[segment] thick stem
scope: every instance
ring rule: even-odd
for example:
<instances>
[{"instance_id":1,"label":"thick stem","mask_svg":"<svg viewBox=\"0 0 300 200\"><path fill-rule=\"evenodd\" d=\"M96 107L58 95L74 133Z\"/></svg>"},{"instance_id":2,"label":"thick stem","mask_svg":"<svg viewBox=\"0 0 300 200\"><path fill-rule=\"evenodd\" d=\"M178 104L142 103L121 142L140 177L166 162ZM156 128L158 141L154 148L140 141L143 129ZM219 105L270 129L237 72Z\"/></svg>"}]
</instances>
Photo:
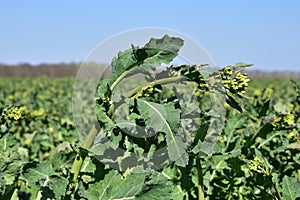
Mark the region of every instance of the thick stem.
<instances>
[{"instance_id":1,"label":"thick stem","mask_svg":"<svg viewBox=\"0 0 300 200\"><path fill-rule=\"evenodd\" d=\"M126 97L131 97L140 91L144 88L149 87L153 87L154 85L161 84L165 84L172 83L179 80L184 79L184 77L179 76L177 77L172 77L160 79L153 82L146 83L130 91L125 94Z\"/></svg>"},{"instance_id":2,"label":"thick stem","mask_svg":"<svg viewBox=\"0 0 300 200\"><path fill-rule=\"evenodd\" d=\"M278 189L277 188L276 184L273 182L272 177L270 174L269 178L270 176L270 180L272 184L275 191L275 195L276 199L281 200L282 200L282 198Z\"/></svg>"},{"instance_id":3,"label":"thick stem","mask_svg":"<svg viewBox=\"0 0 300 200\"><path fill-rule=\"evenodd\" d=\"M73 163L73 165L71 169L71 174L72 172L73 176L72 182L75 183L76 183L77 179L81 169L83 162L85 158L85 156L83 156L78 153ZM97 130L95 126L93 126L89 132L88 136L87 137L82 146L82 148L86 149L90 149L96 136L98 131Z\"/></svg>"},{"instance_id":4,"label":"thick stem","mask_svg":"<svg viewBox=\"0 0 300 200\"><path fill-rule=\"evenodd\" d=\"M204 193L203 180L203 176L201 162L200 158L197 156L196 160L196 164L198 175L198 200L204 200Z\"/></svg>"}]
</instances>

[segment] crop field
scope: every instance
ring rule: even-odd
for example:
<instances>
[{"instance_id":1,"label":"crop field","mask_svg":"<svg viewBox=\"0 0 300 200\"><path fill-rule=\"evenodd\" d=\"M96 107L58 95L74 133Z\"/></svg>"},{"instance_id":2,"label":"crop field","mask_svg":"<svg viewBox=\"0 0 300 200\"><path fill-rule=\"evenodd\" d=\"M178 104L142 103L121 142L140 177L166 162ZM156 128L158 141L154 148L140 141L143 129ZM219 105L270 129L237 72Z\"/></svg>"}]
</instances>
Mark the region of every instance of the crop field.
<instances>
[{"instance_id":1,"label":"crop field","mask_svg":"<svg viewBox=\"0 0 300 200\"><path fill-rule=\"evenodd\" d=\"M218 86L206 84L195 70L195 66L176 68L170 77L165 77L154 84L145 84L135 90L128 89L125 97L121 95L122 90L116 86L117 93L110 97L115 85L116 78L101 81L96 94L96 113L100 128L95 125L84 139L78 132L73 117L73 108L72 97L74 78L0 78L0 199L150 199L176 199L282 199L291 200L300 199L300 80L280 79L249 79L243 72L244 63L220 69L220 76L225 89L221 89L215 94L223 94L224 102L216 99L215 104L221 103L224 108L221 116L208 104L211 87L219 90ZM94 112L90 102L81 102L85 113ZM169 80L177 80L179 72L186 80L172 85ZM145 133L149 137L138 137L139 127L146 127ZM222 125L211 129L218 120L222 120ZM83 117L81 123L91 123ZM117 126L112 123L117 120L121 123ZM123 73L113 71L118 77ZM121 62L122 56L114 63ZM108 147L107 139L113 146ZM121 153L113 153L117 148ZM195 109L195 102L200 105ZM113 108L115 116L111 117ZM159 58L164 61L170 58ZM137 57L132 62L141 59ZM197 111L200 116L188 118L197 115ZM162 154L156 154L160 149ZM90 86L86 83L83 88Z\"/></svg>"}]
</instances>

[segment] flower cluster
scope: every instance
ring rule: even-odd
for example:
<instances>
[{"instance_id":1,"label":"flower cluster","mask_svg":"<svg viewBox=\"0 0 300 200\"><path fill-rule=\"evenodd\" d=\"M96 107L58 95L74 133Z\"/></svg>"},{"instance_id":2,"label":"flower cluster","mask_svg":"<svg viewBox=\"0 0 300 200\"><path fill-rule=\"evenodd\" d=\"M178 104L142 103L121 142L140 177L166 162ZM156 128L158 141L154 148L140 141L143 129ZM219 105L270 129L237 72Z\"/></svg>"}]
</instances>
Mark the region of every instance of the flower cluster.
<instances>
[{"instance_id":1,"label":"flower cluster","mask_svg":"<svg viewBox=\"0 0 300 200\"><path fill-rule=\"evenodd\" d=\"M287 137L290 141L294 142L300 139L300 135L297 130L294 130L290 132Z\"/></svg>"},{"instance_id":2,"label":"flower cluster","mask_svg":"<svg viewBox=\"0 0 300 200\"><path fill-rule=\"evenodd\" d=\"M23 116L25 112L25 107L16 107L12 109L7 112L4 117L5 120L18 120L23 117Z\"/></svg>"},{"instance_id":3,"label":"flower cluster","mask_svg":"<svg viewBox=\"0 0 300 200\"><path fill-rule=\"evenodd\" d=\"M223 69L222 70L221 74L224 86L227 89L231 92L234 93L240 93L244 94L250 80L247 74L242 74L240 70L235 72L234 73L234 69L231 67L227 67Z\"/></svg>"},{"instance_id":4,"label":"flower cluster","mask_svg":"<svg viewBox=\"0 0 300 200\"><path fill-rule=\"evenodd\" d=\"M282 114L282 115L278 117L274 120L272 124L274 127L281 128L288 128L292 127L295 123L295 116L292 114Z\"/></svg>"},{"instance_id":5,"label":"flower cluster","mask_svg":"<svg viewBox=\"0 0 300 200\"><path fill-rule=\"evenodd\" d=\"M158 93L156 85L152 86L154 87L145 86L144 89L143 87L139 93L137 93L137 97L141 98L144 97L149 97L153 95L154 93Z\"/></svg>"},{"instance_id":6,"label":"flower cluster","mask_svg":"<svg viewBox=\"0 0 300 200\"><path fill-rule=\"evenodd\" d=\"M270 172L268 168L266 167L264 167L263 162L263 161L256 156L254 159L249 162L249 169L253 171L257 172L264 175L268 175L266 176L270 175Z\"/></svg>"},{"instance_id":7,"label":"flower cluster","mask_svg":"<svg viewBox=\"0 0 300 200\"><path fill-rule=\"evenodd\" d=\"M232 67L225 67L222 71L224 76L232 76L234 71L233 71Z\"/></svg>"}]
</instances>

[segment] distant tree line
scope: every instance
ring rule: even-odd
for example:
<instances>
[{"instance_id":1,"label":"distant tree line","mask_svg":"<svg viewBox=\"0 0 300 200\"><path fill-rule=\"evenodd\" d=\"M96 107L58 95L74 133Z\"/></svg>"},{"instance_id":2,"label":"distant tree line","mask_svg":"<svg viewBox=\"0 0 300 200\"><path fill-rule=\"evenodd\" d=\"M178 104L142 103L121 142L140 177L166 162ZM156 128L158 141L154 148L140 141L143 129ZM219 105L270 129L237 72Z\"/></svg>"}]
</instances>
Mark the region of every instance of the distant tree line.
<instances>
[{"instance_id":1,"label":"distant tree line","mask_svg":"<svg viewBox=\"0 0 300 200\"><path fill-rule=\"evenodd\" d=\"M44 63L36 65L32 65L28 63L21 63L14 65L0 64L0 77L37 77L41 76L56 77L72 77L76 76L78 70L81 64L82 63L58 63L54 64ZM258 70L250 70L246 71L251 78L264 78L268 77L277 78L300 78L300 71L296 72L286 71L274 71L270 72ZM95 67L107 67L107 64L100 64L90 63L87 68L85 68L86 73L88 73L87 76L93 76L94 74Z\"/></svg>"},{"instance_id":2,"label":"distant tree line","mask_svg":"<svg viewBox=\"0 0 300 200\"><path fill-rule=\"evenodd\" d=\"M253 70L247 70L246 72L249 76L251 78L300 78L300 68L299 71L271 71Z\"/></svg>"},{"instance_id":3,"label":"distant tree line","mask_svg":"<svg viewBox=\"0 0 300 200\"><path fill-rule=\"evenodd\" d=\"M3 77L37 77L41 76L56 77L70 77L75 76L77 71L79 67L79 63L63 63L51 64L45 63L37 65L33 65L26 63L21 63L16 65L12 65L0 64L0 76Z\"/></svg>"}]
</instances>

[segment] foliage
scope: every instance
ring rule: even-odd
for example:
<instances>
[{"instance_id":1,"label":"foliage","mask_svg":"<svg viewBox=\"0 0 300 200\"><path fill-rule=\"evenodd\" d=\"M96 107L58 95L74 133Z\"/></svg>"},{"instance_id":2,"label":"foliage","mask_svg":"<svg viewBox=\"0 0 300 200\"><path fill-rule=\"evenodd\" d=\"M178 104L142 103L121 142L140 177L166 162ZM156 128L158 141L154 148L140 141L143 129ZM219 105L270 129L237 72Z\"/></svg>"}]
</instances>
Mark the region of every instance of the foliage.
<instances>
[{"instance_id":1,"label":"foliage","mask_svg":"<svg viewBox=\"0 0 300 200\"><path fill-rule=\"evenodd\" d=\"M96 113L100 125L91 130L87 138L88 142L81 144L73 122L71 97L73 79L68 78L54 79L43 78L29 79L12 79L4 78L0 80L0 127L0 199L173 199L299 199L300 173L300 87L297 81L283 81L270 87L268 80L249 80L243 69L250 65L241 63L218 70L214 70L204 65L192 65L170 66L161 71L155 69L163 64L169 64L177 55L184 42L179 38L165 36L160 39L152 39L143 47L134 46L115 57L112 62L112 75L99 81L96 96ZM86 112L94 112L90 102L82 102L86 107ZM83 112L82 123L89 123L84 117ZM130 77L141 74L132 81Z\"/></svg>"}]
</instances>

